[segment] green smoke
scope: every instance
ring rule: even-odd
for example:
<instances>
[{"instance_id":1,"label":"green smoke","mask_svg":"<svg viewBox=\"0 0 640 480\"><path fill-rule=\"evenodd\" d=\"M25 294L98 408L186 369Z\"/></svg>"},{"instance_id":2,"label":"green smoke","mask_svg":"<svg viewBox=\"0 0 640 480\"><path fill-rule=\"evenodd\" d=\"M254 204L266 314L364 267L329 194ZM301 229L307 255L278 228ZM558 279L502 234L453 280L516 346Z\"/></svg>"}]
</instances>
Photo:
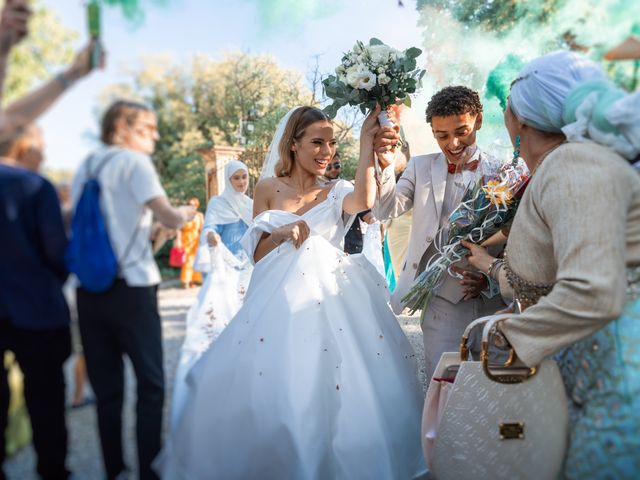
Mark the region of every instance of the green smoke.
<instances>
[{"instance_id":1,"label":"green smoke","mask_svg":"<svg viewBox=\"0 0 640 480\"><path fill-rule=\"evenodd\" d=\"M246 2L254 4L257 10L261 33L268 33L299 28L307 20L326 17L333 15L340 9L340 2L337 0L243 0Z\"/></svg>"},{"instance_id":2,"label":"green smoke","mask_svg":"<svg viewBox=\"0 0 640 480\"><path fill-rule=\"evenodd\" d=\"M486 143L492 141L502 128L502 110L506 102L505 88L515 77L518 59L525 61L558 49L576 50L600 62L606 51L620 43L634 31L640 30L640 1L629 0L417 0L421 18L420 24L424 30L424 41L427 75L437 89L452 84L464 84L481 92L485 109L483 126L478 141ZM627 89L634 88L634 62L602 62L615 82Z\"/></svg>"},{"instance_id":3,"label":"green smoke","mask_svg":"<svg viewBox=\"0 0 640 480\"><path fill-rule=\"evenodd\" d=\"M547 22L558 10L565 0L540 0L536 1L500 0L479 1L475 0L417 0L417 7L419 11L424 7L433 7L447 12L456 20L468 26L499 34L507 33L520 22L525 22L533 24L539 24Z\"/></svg>"},{"instance_id":4,"label":"green smoke","mask_svg":"<svg viewBox=\"0 0 640 480\"><path fill-rule=\"evenodd\" d=\"M506 58L497 65L488 75L485 87L486 91L485 94L487 99L497 99L502 110L506 109L509 92L511 83L525 63L522 58L512 54L508 54Z\"/></svg>"},{"instance_id":5,"label":"green smoke","mask_svg":"<svg viewBox=\"0 0 640 480\"><path fill-rule=\"evenodd\" d=\"M109 6L115 6L120 8L125 18L134 23L141 23L144 19L144 9L141 3L152 3L158 5L163 5L167 4L169 0L149 0L148 2L144 2L141 0L102 0L103 4Z\"/></svg>"}]
</instances>

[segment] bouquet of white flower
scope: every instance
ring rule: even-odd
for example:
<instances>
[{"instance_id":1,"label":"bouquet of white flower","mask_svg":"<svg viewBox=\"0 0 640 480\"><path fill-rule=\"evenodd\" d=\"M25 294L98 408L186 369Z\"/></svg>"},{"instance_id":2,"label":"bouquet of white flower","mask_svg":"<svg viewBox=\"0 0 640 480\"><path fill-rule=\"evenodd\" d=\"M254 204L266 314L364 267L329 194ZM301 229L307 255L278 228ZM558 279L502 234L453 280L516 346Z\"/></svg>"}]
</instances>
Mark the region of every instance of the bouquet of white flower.
<instances>
[{"instance_id":1,"label":"bouquet of white flower","mask_svg":"<svg viewBox=\"0 0 640 480\"><path fill-rule=\"evenodd\" d=\"M402 52L384 44L380 39L372 38L367 46L358 41L352 50L344 55L339 66L335 70L336 75L331 75L322 82L327 96L333 100L332 104L324 108L324 112L331 118L335 117L339 109L346 105L359 106L363 113L373 109L378 102L384 112L391 106L401 103L410 106L411 100L409 95L416 92L425 71L417 68L416 58L423 52L415 46Z\"/></svg>"}]
</instances>

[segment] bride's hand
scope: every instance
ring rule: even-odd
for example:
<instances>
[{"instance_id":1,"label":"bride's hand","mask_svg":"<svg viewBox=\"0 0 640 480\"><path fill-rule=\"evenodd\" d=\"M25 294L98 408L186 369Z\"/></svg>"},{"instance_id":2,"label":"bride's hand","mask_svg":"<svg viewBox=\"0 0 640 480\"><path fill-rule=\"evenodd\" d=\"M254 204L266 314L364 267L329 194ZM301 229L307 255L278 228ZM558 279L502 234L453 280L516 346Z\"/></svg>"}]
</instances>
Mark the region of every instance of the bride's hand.
<instances>
[{"instance_id":1,"label":"bride's hand","mask_svg":"<svg viewBox=\"0 0 640 480\"><path fill-rule=\"evenodd\" d=\"M296 249L300 247L309 236L310 230L306 222L302 220L297 221L272 230L271 239L277 246L286 241L291 240Z\"/></svg>"},{"instance_id":2,"label":"bride's hand","mask_svg":"<svg viewBox=\"0 0 640 480\"><path fill-rule=\"evenodd\" d=\"M376 134L381 128L379 123L377 117L381 110L380 105L377 104L376 106L369 114L366 118L362 126L360 138L361 144L365 143L368 145L373 146L374 140Z\"/></svg>"}]
</instances>

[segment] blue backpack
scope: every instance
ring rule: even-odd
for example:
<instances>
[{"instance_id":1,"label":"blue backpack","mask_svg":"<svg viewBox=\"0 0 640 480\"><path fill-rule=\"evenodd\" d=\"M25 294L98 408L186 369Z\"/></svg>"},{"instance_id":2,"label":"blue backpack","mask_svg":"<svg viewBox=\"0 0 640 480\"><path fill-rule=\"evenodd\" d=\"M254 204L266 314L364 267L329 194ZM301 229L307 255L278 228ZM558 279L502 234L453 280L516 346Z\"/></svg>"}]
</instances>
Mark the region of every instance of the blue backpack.
<instances>
[{"instance_id":1,"label":"blue backpack","mask_svg":"<svg viewBox=\"0 0 640 480\"><path fill-rule=\"evenodd\" d=\"M71 237L64 256L64 261L68 271L75 274L79 280L82 288L90 292L97 293L106 291L114 282L118 274L118 261L111 245L100 205L100 184L97 178L100 172L109 159L115 156L117 152L106 157L93 174L90 171L90 159L88 163L88 178L85 183L79 200L75 208L71 226ZM133 242L130 242L127 248L126 256Z\"/></svg>"}]
</instances>

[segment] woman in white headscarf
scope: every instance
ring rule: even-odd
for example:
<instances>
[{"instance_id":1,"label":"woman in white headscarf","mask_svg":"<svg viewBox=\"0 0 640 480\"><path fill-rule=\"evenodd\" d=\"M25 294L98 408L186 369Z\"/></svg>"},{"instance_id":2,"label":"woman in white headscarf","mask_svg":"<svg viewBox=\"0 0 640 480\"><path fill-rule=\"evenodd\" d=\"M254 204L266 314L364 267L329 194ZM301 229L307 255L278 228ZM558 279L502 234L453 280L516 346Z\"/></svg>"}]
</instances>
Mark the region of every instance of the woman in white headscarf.
<instances>
[{"instance_id":1,"label":"woman in white headscarf","mask_svg":"<svg viewBox=\"0 0 640 480\"><path fill-rule=\"evenodd\" d=\"M211 198L207 207L204 224L201 234L201 244L206 243L211 246L217 246L220 241L235 255L242 250L239 241L247 230L252 221L253 201L245 194L248 187L248 169L244 163L234 159L225 166L225 187L221 195Z\"/></svg>"},{"instance_id":2,"label":"woman in white headscarf","mask_svg":"<svg viewBox=\"0 0 640 480\"><path fill-rule=\"evenodd\" d=\"M200 245L194 267L207 274L199 295L187 314L185 340L183 344L175 381L172 405L171 422L172 427L181 414L186 391L185 379L188 372L202 354L220 334L235 315L242 305L253 269L252 265L240 244L240 240L252 222L252 214L253 202L245 193L248 187L248 170L245 164L235 159L225 166L225 187L221 195L212 197L208 204L200 237Z\"/></svg>"},{"instance_id":3,"label":"woman in white headscarf","mask_svg":"<svg viewBox=\"0 0 640 480\"><path fill-rule=\"evenodd\" d=\"M522 199L508 239L506 261L491 258L483 248L470 244L470 262L478 269L498 279L504 291L511 290L520 312L500 325L500 329L521 360L529 366L536 366L546 357L555 354L563 375L572 413L571 432L564 470L564 478L637 478L640 471L640 177L629 164L640 154L640 93L628 94L611 85L598 64L574 53L556 52L539 58L526 65L512 85L504 120L517 153L525 160L532 174L530 183Z\"/></svg>"}]
</instances>

